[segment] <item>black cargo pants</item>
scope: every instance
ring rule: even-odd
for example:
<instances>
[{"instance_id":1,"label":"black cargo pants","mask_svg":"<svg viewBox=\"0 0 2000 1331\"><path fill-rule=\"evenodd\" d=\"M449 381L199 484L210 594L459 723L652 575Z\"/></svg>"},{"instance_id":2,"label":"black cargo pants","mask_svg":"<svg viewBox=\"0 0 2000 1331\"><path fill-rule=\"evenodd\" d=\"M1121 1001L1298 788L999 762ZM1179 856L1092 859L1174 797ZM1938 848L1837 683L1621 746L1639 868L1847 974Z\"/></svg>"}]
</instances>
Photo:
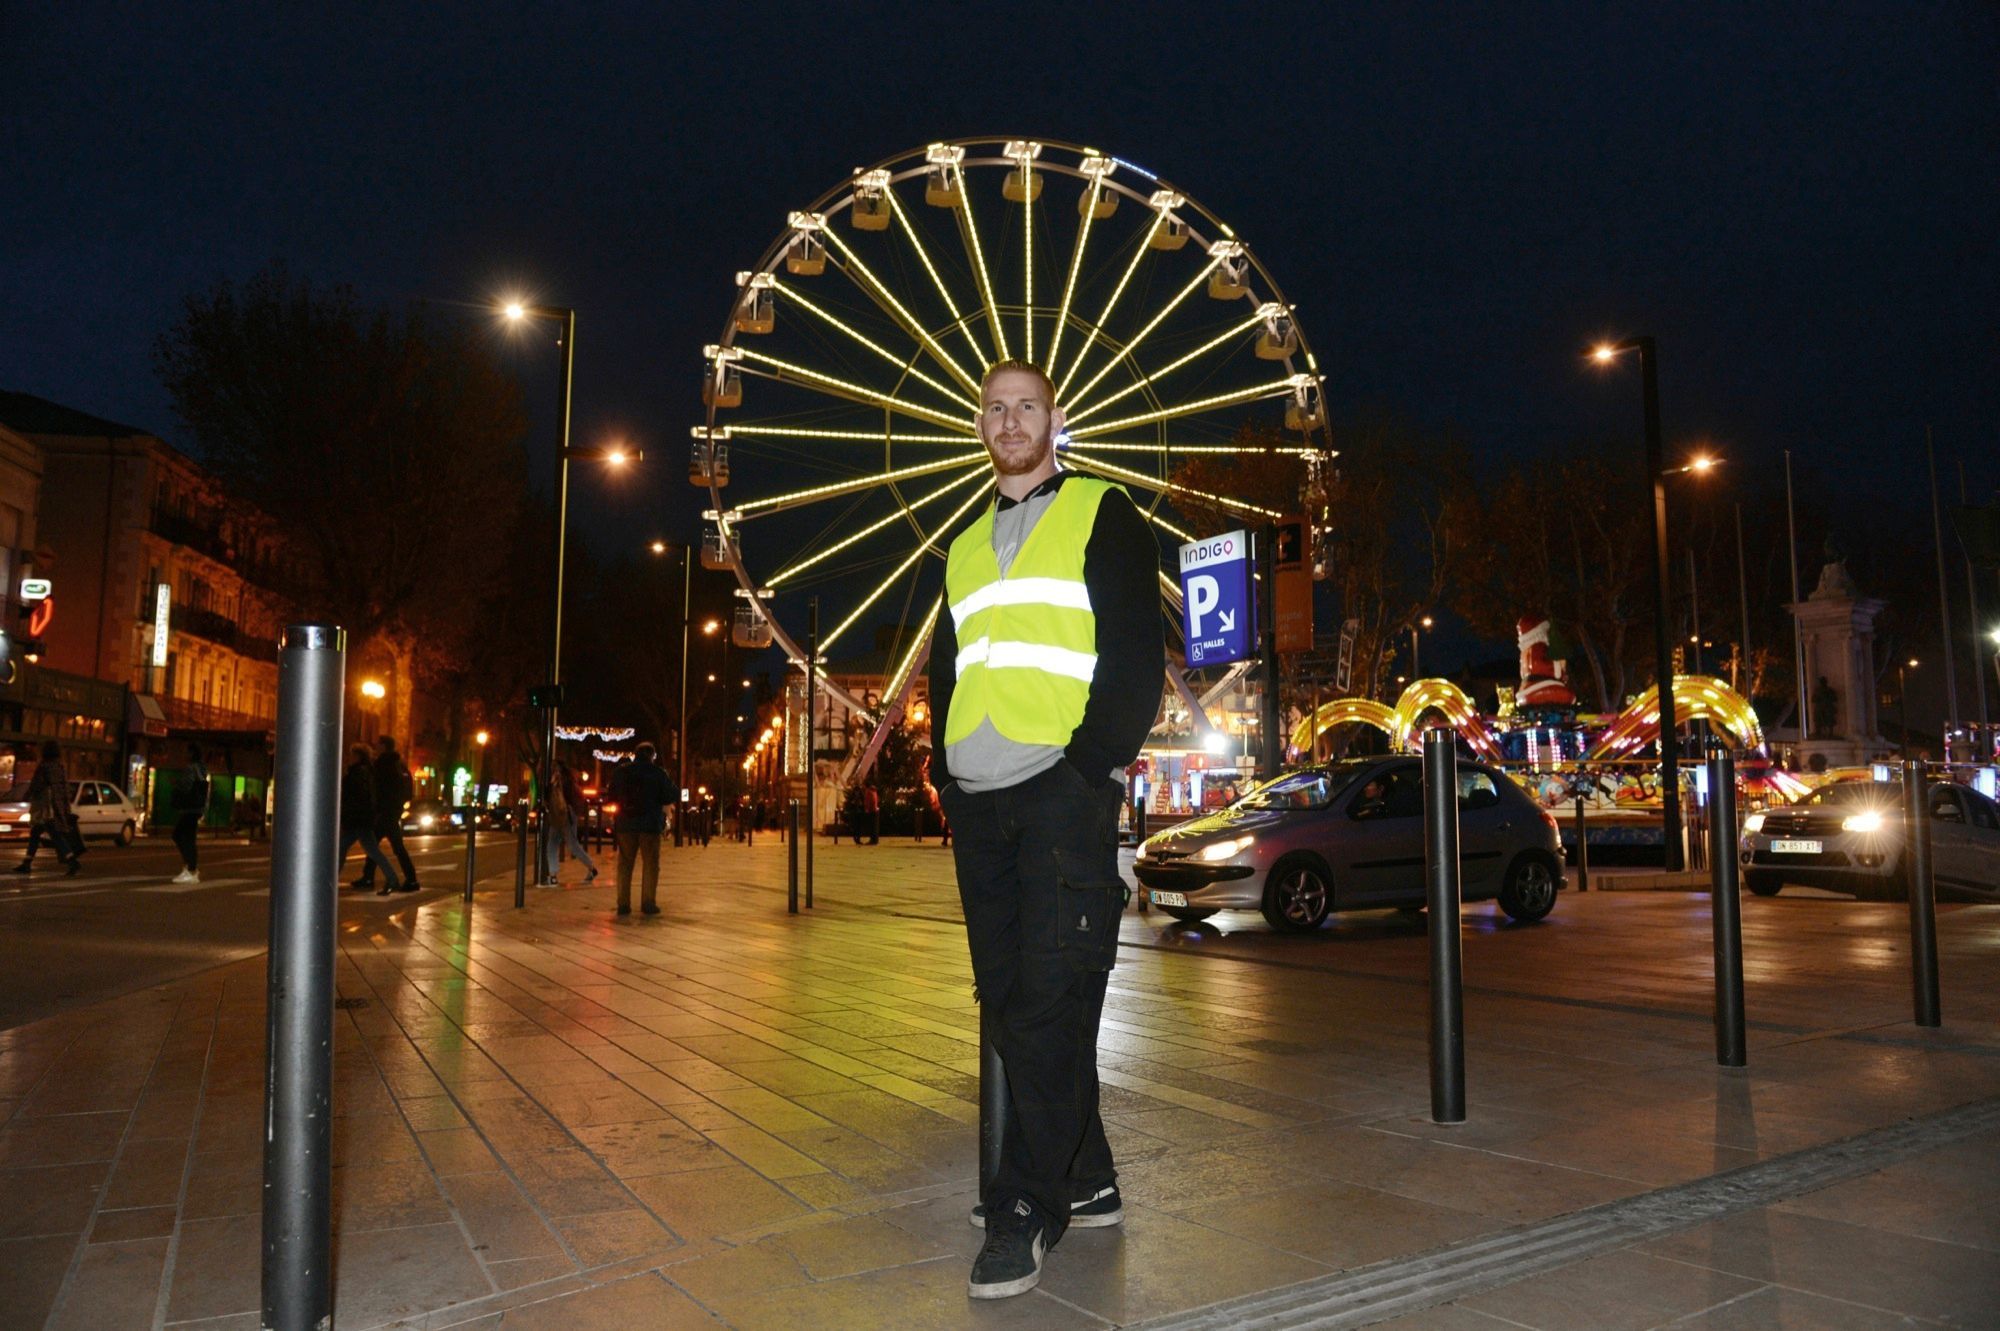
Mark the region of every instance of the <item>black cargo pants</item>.
<instances>
[{"instance_id":1,"label":"black cargo pants","mask_svg":"<svg viewBox=\"0 0 2000 1331\"><path fill-rule=\"evenodd\" d=\"M1127 893L1117 869L1117 815L1124 793L1114 781L1088 781L1065 761L1014 787L972 794L951 785L939 797L954 833L953 851L979 1000L993 1016L1013 1110L1003 1142L1000 1172L984 1202L989 1213L1024 1196L1042 1213L1050 1247L1068 1226L1069 1204L1115 1182L1115 1169L1099 1111L1096 1048L1100 1018Z\"/></svg>"}]
</instances>

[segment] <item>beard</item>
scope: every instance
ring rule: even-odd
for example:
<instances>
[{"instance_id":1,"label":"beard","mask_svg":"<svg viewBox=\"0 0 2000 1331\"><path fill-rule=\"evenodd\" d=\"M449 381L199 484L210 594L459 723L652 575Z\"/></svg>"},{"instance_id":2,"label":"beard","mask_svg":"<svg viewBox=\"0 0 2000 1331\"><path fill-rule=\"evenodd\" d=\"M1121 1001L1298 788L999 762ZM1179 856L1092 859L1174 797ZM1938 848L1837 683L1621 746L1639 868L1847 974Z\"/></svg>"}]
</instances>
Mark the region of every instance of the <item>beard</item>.
<instances>
[{"instance_id":1,"label":"beard","mask_svg":"<svg viewBox=\"0 0 2000 1331\"><path fill-rule=\"evenodd\" d=\"M1032 473L1047 462L1052 452L1053 422L1043 428L1039 436L1030 435L1024 443L1004 443L998 440L984 441L995 472L1001 476L1024 475Z\"/></svg>"}]
</instances>

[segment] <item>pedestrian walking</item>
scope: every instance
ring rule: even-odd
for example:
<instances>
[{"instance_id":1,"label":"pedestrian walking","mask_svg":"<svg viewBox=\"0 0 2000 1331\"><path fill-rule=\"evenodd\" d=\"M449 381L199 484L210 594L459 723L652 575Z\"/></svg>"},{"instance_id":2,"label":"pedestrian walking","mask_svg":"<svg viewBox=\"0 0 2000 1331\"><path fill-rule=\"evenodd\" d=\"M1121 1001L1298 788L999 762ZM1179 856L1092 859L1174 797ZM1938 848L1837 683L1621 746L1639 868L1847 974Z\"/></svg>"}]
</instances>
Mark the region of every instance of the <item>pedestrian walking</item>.
<instances>
[{"instance_id":1,"label":"pedestrian walking","mask_svg":"<svg viewBox=\"0 0 2000 1331\"><path fill-rule=\"evenodd\" d=\"M386 842L404 873L400 890L410 892L421 891L416 872L404 842L402 827L403 814L414 795L414 784L410 771L398 751L394 737L386 735L377 738L379 751L373 763L374 805L374 837ZM372 857L366 861L360 878L352 885L360 890L374 887L375 869ZM377 895L386 895L391 889L385 881Z\"/></svg>"},{"instance_id":2,"label":"pedestrian walking","mask_svg":"<svg viewBox=\"0 0 2000 1331\"><path fill-rule=\"evenodd\" d=\"M1104 1227L1123 1219L1115 1168L1098 1107L1097 1032L1127 893L1117 867L1118 775L1136 756L1157 712L1165 672L1157 542L1126 492L1112 483L1059 468L1052 445L1063 420L1047 375L1027 361L1001 361L984 376L977 427L997 476L994 505L952 542L946 561L946 614L938 618L929 666L929 697L943 728L931 762L944 813L958 834L953 851L975 982L1005 1068L1011 1106L997 1172L971 1216L987 1233L967 1284L971 1298L991 1299L1023 1293L1038 1284L1045 1257L1069 1227Z\"/></svg>"},{"instance_id":3,"label":"pedestrian walking","mask_svg":"<svg viewBox=\"0 0 2000 1331\"><path fill-rule=\"evenodd\" d=\"M27 795L29 810L29 838L24 859L13 871L18 874L31 873L34 859L44 839L51 845L69 877L80 872L82 842L72 810L70 785L57 740L45 740L41 747L40 759L30 780Z\"/></svg>"},{"instance_id":4,"label":"pedestrian walking","mask_svg":"<svg viewBox=\"0 0 2000 1331\"><path fill-rule=\"evenodd\" d=\"M660 841L665 828L665 808L673 794L667 774L656 764L657 749L649 742L638 744L633 761L615 769L610 786L617 806L615 832L618 850L616 874L616 915L629 916L631 909L631 882L635 861L642 862L641 911L648 916L660 914L657 898Z\"/></svg>"},{"instance_id":5,"label":"pedestrian walking","mask_svg":"<svg viewBox=\"0 0 2000 1331\"><path fill-rule=\"evenodd\" d=\"M340 803L340 845L336 860L336 875L340 872L349 849L358 843L372 866L380 870L384 880L384 892L405 890L394 866L378 846L376 781L374 769L366 744L356 743L349 750L349 763L342 780Z\"/></svg>"},{"instance_id":6,"label":"pedestrian walking","mask_svg":"<svg viewBox=\"0 0 2000 1331\"><path fill-rule=\"evenodd\" d=\"M863 813L868 825L869 836L867 844L878 845L880 840L881 813L879 787L871 780L863 788L862 795ZM858 834L855 843L860 844Z\"/></svg>"},{"instance_id":7,"label":"pedestrian walking","mask_svg":"<svg viewBox=\"0 0 2000 1331\"><path fill-rule=\"evenodd\" d=\"M551 788L551 829L547 844L545 876L551 882L557 878L558 854L566 849L569 856L580 862L586 870L585 885L594 880L598 872L579 835L579 812L583 806L582 787L567 762L558 760Z\"/></svg>"},{"instance_id":8,"label":"pedestrian walking","mask_svg":"<svg viewBox=\"0 0 2000 1331\"><path fill-rule=\"evenodd\" d=\"M176 883L187 884L200 882L198 839L200 823L206 811L210 796L211 780L205 765L203 751L198 744L190 743L187 748L187 761L170 793L171 811L174 816L173 840L183 860L183 870L172 880Z\"/></svg>"}]
</instances>

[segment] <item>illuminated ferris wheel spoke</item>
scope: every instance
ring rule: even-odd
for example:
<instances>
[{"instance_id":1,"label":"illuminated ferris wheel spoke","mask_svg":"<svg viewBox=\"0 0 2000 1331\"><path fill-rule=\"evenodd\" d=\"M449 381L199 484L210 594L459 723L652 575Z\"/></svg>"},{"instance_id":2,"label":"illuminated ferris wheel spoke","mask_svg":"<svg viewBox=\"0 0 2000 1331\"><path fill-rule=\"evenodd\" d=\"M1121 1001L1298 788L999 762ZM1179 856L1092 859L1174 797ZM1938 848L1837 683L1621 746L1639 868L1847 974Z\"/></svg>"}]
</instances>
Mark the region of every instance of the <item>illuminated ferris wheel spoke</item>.
<instances>
[{"instance_id":1,"label":"illuminated ferris wheel spoke","mask_svg":"<svg viewBox=\"0 0 2000 1331\"><path fill-rule=\"evenodd\" d=\"M881 430L838 430L798 427L732 424L728 427L731 437L748 436L813 440L840 440L871 443L880 447L885 441L897 445L970 445L977 442L976 436L969 428L965 433L939 435L887 433ZM1104 448L1103 443L1094 443L1093 447Z\"/></svg>"},{"instance_id":2,"label":"illuminated ferris wheel spoke","mask_svg":"<svg viewBox=\"0 0 2000 1331\"><path fill-rule=\"evenodd\" d=\"M937 538L950 529L973 507L985 499L987 487L982 486L964 501L941 523L922 539L911 553L888 574L846 618L818 643L823 654L905 573L927 553L933 552Z\"/></svg>"},{"instance_id":3,"label":"illuminated ferris wheel spoke","mask_svg":"<svg viewBox=\"0 0 2000 1331\"><path fill-rule=\"evenodd\" d=\"M1093 174L1076 241L1073 248L1063 295L1051 337L1048 352L1048 371L1052 376L1067 322L1077 281L1103 187L1101 174Z\"/></svg>"},{"instance_id":4,"label":"illuminated ferris wheel spoke","mask_svg":"<svg viewBox=\"0 0 2000 1331\"><path fill-rule=\"evenodd\" d=\"M1168 376L1210 352L1260 326L1265 318L1261 311L1149 375L1142 374L1131 383L1098 402L1067 414L1068 423L1075 425L1132 393L1157 385ZM1079 400L1087 394L1090 384L1078 393Z\"/></svg>"},{"instance_id":5,"label":"illuminated ferris wheel spoke","mask_svg":"<svg viewBox=\"0 0 2000 1331\"><path fill-rule=\"evenodd\" d=\"M1069 458L1076 466L1114 476L1158 493L1188 495L1235 510L1272 518L1283 516L1276 511L1229 497L1212 493L1109 463L1080 454L1076 447L1069 449Z\"/></svg>"},{"instance_id":6,"label":"illuminated ferris wheel spoke","mask_svg":"<svg viewBox=\"0 0 2000 1331\"><path fill-rule=\"evenodd\" d=\"M1149 521L1185 543L1196 539L1192 534L1182 529L1156 512L1152 512L1145 515Z\"/></svg>"},{"instance_id":7,"label":"illuminated ferris wheel spoke","mask_svg":"<svg viewBox=\"0 0 2000 1331\"><path fill-rule=\"evenodd\" d=\"M1106 327L1111 314L1121 298L1138 267L1149 251L1154 237L1165 222L1165 213L1156 213L1146 236L1136 248L1117 284L1106 301L1093 326L1100 331ZM1067 385L1082 365L1094 340L1088 337L1083 339L1069 368L1058 385L1057 402L1067 401Z\"/></svg>"},{"instance_id":8,"label":"illuminated ferris wheel spoke","mask_svg":"<svg viewBox=\"0 0 2000 1331\"><path fill-rule=\"evenodd\" d=\"M793 507L854 493L885 484L985 462L988 456L980 451L862 476L847 480L748 501L732 510L739 516Z\"/></svg>"},{"instance_id":9,"label":"illuminated ferris wheel spoke","mask_svg":"<svg viewBox=\"0 0 2000 1331\"><path fill-rule=\"evenodd\" d=\"M742 361L769 366L777 372L766 377L793 383L870 406L883 407L947 428L964 425L963 419L933 408L928 408L858 384L800 366L749 348L738 348ZM746 373L759 373L747 363L742 366Z\"/></svg>"},{"instance_id":10,"label":"illuminated ferris wheel spoke","mask_svg":"<svg viewBox=\"0 0 2000 1331\"><path fill-rule=\"evenodd\" d=\"M955 210L968 256L972 263L977 285L983 297L996 349L996 360L1009 359L1004 330L1001 323L992 281L980 242L971 196L962 167L956 167L961 194L966 200L965 205Z\"/></svg>"},{"instance_id":11,"label":"illuminated ferris wheel spoke","mask_svg":"<svg viewBox=\"0 0 2000 1331\"><path fill-rule=\"evenodd\" d=\"M1024 292L1023 306L1025 359L1032 364L1035 354L1034 331L1034 269L1033 264L1034 206L1036 195L1034 184L1032 159L1024 159L1021 168L1024 184L1022 191Z\"/></svg>"},{"instance_id":12,"label":"illuminated ferris wheel spoke","mask_svg":"<svg viewBox=\"0 0 2000 1331\"><path fill-rule=\"evenodd\" d=\"M1293 447L1247 447L1235 444L1187 444L1155 441L1113 441L1091 438L1085 446L1093 453L1110 452L1145 453L1173 455L1238 455L1271 453L1276 455L1302 457L1315 455L1315 450Z\"/></svg>"},{"instance_id":13,"label":"illuminated ferris wheel spoke","mask_svg":"<svg viewBox=\"0 0 2000 1331\"><path fill-rule=\"evenodd\" d=\"M834 229L828 228L821 233L842 256L843 262L835 266L929 352L949 373L969 390L976 394L979 380L971 376L952 358Z\"/></svg>"},{"instance_id":14,"label":"illuminated ferris wheel spoke","mask_svg":"<svg viewBox=\"0 0 2000 1331\"><path fill-rule=\"evenodd\" d=\"M970 470L967 475L958 478L908 503L907 511L900 507L863 528L850 534L826 549L793 564L766 580L766 586L775 587L894 523L907 520L907 514L924 507L973 480L980 479L984 473Z\"/></svg>"},{"instance_id":15,"label":"illuminated ferris wheel spoke","mask_svg":"<svg viewBox=\"0 0 2000 1331\"><path fill-rule=\"evenodd\" d=\"M890 699L900 698L918 659L929 643L938 618L944 606L944 598L941 592L933 601L915 636L891 676L889 686L884 696Z\"/></svg>"},{"instance_id":16,"label":"illuminated ferris wheel spoke","mask_svg":"<svg viewBox=\"0 0 2000 1331\"><path fill-rule=\"evenodd\" d=\"M1154 317L1079 389L1072 400L1073 405L1080 405L1094 388L1117 366L1132 356L1143 341L1191 295L1204 284L1209 274L1220 261L1212 256L1207 265L1158 311Z\"/></svg>"},{"instance_id":17,"label":"illuminated ferris wheel spoke","mask_svg":"<svg viewBox=\"0 0 2000 1331\"><path fill-rule=\"evenodd\" d=\"M795 287L774 279L772 286L795 304L806 310L874 353L900 371L906 368L906 358L896 355L869 338L836 315L820 307ZM977 410L975 402L964 394L940 382L910 364L906 369L910 376L929 386L951 403L963 405L969 413Z\"/></svg>"},{"instance_id":18,"label":"illuminated ferris wheel spoke","mask_svg":"<svg viewBox=\"0 0 2000 1331\"><path fill-rule=\"evenodd\" d=\"M1131 426L1149 424L1199 415L1225 407L1282 395L1292 391L1291 380L1281 380L1274 383L1252 387L1138 415L1070 430L1071 438L1081 438Z\"/></svg>"},{"instance_id":19,"label":"illuminated ferris wheel spoke","mask_svg":"<svg viewBox=\"0 0 2000 1331\"><path fill-rule=\"evenodd\" d=\"M984 354L974 337L969 323L942 279L917 231L911 222L893 187L887 194L892 212L902 232L916 252L952 319L971 349L975 364L984 365Z\"/></svg>"}]
</instances>

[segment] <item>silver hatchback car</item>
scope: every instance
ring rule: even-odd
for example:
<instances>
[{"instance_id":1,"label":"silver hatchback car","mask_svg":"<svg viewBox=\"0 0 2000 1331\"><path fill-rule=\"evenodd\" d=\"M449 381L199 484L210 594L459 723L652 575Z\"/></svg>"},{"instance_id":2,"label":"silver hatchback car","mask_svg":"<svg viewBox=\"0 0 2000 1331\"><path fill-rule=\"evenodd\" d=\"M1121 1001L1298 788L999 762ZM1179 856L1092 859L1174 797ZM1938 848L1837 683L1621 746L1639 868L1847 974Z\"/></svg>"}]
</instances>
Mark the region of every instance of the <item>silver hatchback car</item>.
<instances>
[{"instance_id":1,"label":"silver hatchback car","mask_svg":"<svg viewBox=\"0 0 2000 1331\"><path fill-rule=\"evenodd\" d=\"M1225 909L1257 909L1277 931L1302 933L1318 929L1331 910L1420 906L1425 902L1422 770L1417 758L1396 756L1349 760L1300 769L1258 788L1225 808L1165 830L1143 842L1133 868L1151 903L1179 921L1199 921ZM1548 915L1565 878L1557 822L1505 774L1482 764L1461 761L1458 767L1462 900L1496 899L1510 918L1528 923Z\"/></svg>"}]
</instances>

